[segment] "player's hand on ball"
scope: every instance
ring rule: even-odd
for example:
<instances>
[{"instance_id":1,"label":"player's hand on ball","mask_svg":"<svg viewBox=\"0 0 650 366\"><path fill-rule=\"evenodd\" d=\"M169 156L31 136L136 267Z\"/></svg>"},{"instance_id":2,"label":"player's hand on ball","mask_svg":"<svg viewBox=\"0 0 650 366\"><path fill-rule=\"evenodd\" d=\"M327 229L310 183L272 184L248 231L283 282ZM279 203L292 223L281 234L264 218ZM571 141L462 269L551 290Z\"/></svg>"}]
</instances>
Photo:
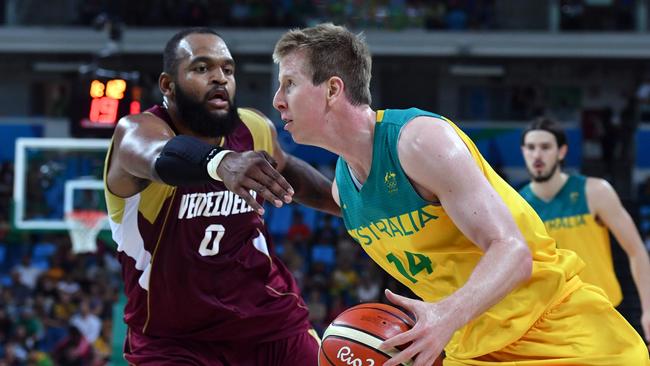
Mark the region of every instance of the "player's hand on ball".
<instances>
[{"instance_id":1,"label":"player's hand on ball","mask_svg":"<svg viewBox=\"0 0 650 366\"><path fill-rule=\"evenodd\" d=\"M281 207L285 203L291 203L294 192L293 188L275 168L277 164L271 156L263 151L248 151L241 153L235 152L229 153L225 156L217 168L217 173L222 179L227 188L241 197L260 215L264 213L264 209L249 192L251 190L255 191L265 199L273 204L277 207Z\"/></svg>"},{"instance_id":2,"label":"player's hand on ball","mask_svg":"<svg viewBox=\"0 0 650 366\"><path fill-rule=\"evenodd\" d=\"M416 318L415 327L383 342L381 348L388 349L411 343L404 349L384 364L384 366L397 366L412 359L414 366L432 366L457 328L454 320L450 318L451 312L444 312L439 303L429 303L401 296L386 289L385 293L389 301L410 311Z\"/></svg>"}]
</instances>

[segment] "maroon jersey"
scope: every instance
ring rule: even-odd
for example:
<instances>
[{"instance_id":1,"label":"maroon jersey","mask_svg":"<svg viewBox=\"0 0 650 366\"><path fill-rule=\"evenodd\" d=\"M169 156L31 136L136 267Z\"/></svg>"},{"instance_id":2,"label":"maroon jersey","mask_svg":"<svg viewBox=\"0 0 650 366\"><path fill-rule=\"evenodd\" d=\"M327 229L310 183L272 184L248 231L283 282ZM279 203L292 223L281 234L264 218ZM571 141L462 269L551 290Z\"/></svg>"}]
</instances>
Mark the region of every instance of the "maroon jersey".
<instances>
[{"instance_id":1,"label":"maroon jersey","mask_svg":"<svg viewBox=\"0 0 650 366\"><path fill-rule=\"evenodd\" d=\"M150 336L184 338L213 341L228 341L253 340L260 342L283 338L305 331L309 328L308 313L292 275L273 253L272 243L262 218L240 197L226 189L222 182L214 182L182 187L174 187L154 182L141 192L129 198L120 198L105 190L113 238L117 243L127 299L124 318L128 326ZM255 112L247 109L238 109L242 121L225 140L223 146L233 151L265 150L272 154L271 132L269 124ZM164 108L156 106L147 111L172 124Z\"/></svg>"}]
</instances>

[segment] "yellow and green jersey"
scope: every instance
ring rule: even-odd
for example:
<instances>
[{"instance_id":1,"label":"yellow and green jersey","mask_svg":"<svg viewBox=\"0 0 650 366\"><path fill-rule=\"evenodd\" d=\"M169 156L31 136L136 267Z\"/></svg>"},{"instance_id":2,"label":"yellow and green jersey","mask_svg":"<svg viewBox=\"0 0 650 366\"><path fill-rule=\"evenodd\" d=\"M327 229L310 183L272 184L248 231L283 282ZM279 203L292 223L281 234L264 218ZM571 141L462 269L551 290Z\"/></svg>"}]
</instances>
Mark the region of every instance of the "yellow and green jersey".
<instances>
[{"instance_id":1,"label":"yellow and green jersey","mask_svg":"<svg viewBox=\"0 0 650 366\"><path fill-rule=\"evenodd\" d=\"M548 232L555 240L558 248L573 250L586 264L585 269L580 273L580 277L586 282L597 286L603 289L613 304L617 306L622 301L622 292L614 270L608 229L597 221L596 217L589 210L586 194L586 177L581 175L570 175L567 181L553 199L547 202L536 196L531 189L530 184L521 189L520 193L537 212L545 224Z\"/></svg>"},{"instance_id":2,"label":"yellow and green jersey","mask_svg":"<svg viewBox=\"0 0 650 366\"><path fill-rule=\"evenodd\" d=\"M445 298L465 284L484 252L461 232L442 207L422 199L412 186L399 161L397 150L398 137L403 126L417 116L429 116L434 118L431 123L445 123L452 126L466 145L478 167L506 204L529 246L533 259L532 277L517 288L498 303L457 331L445 349L448 354L461 359L473 358L501 349L523 336L548 308L560 301L582 284L577 274L585 266L575 253L557 249L554 241L547 233L543 223L528 203L493 170L481 155L472 141L448 119L432 113L413 108L405 110L392 110L378 111L374 134L372 165L366 182L360 187L354 181L347 163L340 157L337 163L336 178L343 217L348 232L379 265L425 301L434 302Z\"/></svg>"}]
</instances>

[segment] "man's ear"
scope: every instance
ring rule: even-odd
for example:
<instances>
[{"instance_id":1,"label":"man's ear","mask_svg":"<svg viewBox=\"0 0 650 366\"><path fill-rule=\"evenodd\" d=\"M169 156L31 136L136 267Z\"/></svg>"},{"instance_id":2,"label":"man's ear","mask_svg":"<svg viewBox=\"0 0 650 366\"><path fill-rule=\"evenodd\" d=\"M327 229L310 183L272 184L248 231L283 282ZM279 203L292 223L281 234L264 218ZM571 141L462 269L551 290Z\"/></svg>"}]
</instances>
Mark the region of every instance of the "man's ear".
<instances>
[{"instance_id":1,"label":"man's ear","mask_svg":"<svg viewBox=\"0 0 650 366\"><path fill-rule=\"evenodd\" d=\"M340 77L334 76L327 79L327 99L329 103L340 98L344 96L344 82Z\"/></svg>"},{"instance_id":2,"label":"man's ear","mask_svg":"<svg viewBox=\"0 0 650 366\"><path fill-rule=\"evenodd\" d=\"M167 97L173 96L174 92L174 88L175 84L174 83L171 75L163 72L159 77L159 88L162 94Z\"/></svg>"},{"instance_id":3,"label":"man's ear","mask_svg":"<svg viewBox=\"0 0 650 366\"><path fill-rule=\"evenodd\" d=\"M558 153L558 157L560 160L564 160L568 152L568 146L569 145L565 144L561 146L560 147Z\"/></svg>"}]
</instances>

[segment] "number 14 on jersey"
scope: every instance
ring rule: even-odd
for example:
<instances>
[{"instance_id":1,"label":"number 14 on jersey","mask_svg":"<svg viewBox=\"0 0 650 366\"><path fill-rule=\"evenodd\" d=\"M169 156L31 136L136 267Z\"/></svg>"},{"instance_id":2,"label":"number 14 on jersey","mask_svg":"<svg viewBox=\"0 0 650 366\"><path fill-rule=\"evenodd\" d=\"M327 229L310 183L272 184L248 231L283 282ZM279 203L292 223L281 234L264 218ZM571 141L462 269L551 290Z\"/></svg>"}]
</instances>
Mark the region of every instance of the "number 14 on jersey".
<instances>
[{"instance_id":1,"label":"number 14 on jersey","mask_svg":"<svg viewBox=\"0 0 650 366\"><path fill-rule=\"evenodd\" d=\"M394 265L398 272L413 283L417 283L419 281L415 278L420 272L425 271L430 275L433 271L433 265L431 259L424 255L419 253L415 253L404 251L406 259L406 263L405 263L393 253L388 253L386 257L389 262Z\"/></svg>"}]
</instances>

